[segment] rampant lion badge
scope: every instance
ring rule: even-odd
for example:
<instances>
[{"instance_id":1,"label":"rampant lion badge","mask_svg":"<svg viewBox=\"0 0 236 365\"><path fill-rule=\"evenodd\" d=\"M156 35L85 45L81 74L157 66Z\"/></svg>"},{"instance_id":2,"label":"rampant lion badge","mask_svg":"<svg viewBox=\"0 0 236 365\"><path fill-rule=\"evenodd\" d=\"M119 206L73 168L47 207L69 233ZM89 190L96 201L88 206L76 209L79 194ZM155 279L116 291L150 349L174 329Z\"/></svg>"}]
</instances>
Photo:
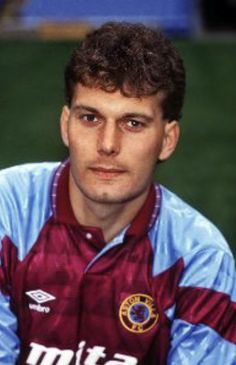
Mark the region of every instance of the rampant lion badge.
<instances>
[{"instance_id":1,"label":"rampant lion badge","mask_svg":"<svg viewBox=\"0 0 236 365\"><path fill-rule=\"evenodd\" d=\"M127 330L131 332L140 334L148 331L152 329L155 325L159 319L159 315L156 309L153 298L151 296L144 294L133 294L126 298L122 303L120 307L119 314L120 319L122 324Z\"/></svg>"}]
</instances>

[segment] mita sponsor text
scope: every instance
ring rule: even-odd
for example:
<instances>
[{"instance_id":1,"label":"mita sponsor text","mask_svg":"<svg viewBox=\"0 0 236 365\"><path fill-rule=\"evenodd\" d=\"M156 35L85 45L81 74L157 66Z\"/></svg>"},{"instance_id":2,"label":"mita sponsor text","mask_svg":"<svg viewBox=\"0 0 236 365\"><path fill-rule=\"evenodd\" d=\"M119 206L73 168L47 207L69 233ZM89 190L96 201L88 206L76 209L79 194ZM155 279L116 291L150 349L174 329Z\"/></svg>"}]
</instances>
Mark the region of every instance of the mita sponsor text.
<instances>
[{"instance_id":1,"label":"mita sponsor text","mask_svg":"<svg viewBox=\"0 0 236 365\"><path fill-rule=\"evenodd\" d=\"M137 358L131 356L125 355L118 353L114 354L113 359L106 362L106 348L101 346L95 346L91 348L85 348L86 344L86 341L81 341L78 345L78 350L75 352L69 349L61 350L55 347L47 347L37 343L31 342L30 346L31 348L29 355L26 361L26 365L38 365L38 361L41 360L39 365L72 365L70 364L79 365L97 365L99 360L99 364L108 365L137 365L138 361ZM81 359L85 352L87 353L87 356L82 363ZM102 358L104 362L101 363Z\"/></svg>"}]
</instances>

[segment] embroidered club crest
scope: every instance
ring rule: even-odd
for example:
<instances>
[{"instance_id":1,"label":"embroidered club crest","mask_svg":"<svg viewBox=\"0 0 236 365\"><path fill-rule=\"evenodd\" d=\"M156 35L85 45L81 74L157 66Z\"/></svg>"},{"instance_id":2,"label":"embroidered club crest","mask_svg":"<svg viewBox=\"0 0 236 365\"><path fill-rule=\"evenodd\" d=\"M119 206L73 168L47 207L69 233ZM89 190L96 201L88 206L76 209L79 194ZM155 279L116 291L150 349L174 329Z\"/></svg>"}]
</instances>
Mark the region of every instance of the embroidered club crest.
<instances>
[{"instance_id":1,"label":"embroidered club crest","mask_svg":"<svg viewBox=\"0 0 236 365\"><path fill-rule=\"evenodd\" d=\"M122 303L120 307L119 313L119 317L122 324L127 330L131 332L140 334L148 331L152 329L155 325L159 319L159 315L156 309L153 298L151 296L144 294L133 294L125 299Z\"/></svg>"}]
</instances>

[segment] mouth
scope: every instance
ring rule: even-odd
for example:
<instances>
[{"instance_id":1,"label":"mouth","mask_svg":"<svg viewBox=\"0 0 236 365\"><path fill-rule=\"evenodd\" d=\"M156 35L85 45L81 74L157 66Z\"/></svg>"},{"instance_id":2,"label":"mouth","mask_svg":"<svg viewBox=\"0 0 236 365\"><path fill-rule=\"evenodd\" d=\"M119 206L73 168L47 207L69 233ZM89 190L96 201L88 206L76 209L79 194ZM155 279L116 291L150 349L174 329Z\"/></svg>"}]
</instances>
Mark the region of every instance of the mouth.
<instances>
[{"instance_id":1,"label":"mouth","mask_svg":"<svg viewBox=\"0 0 236 365\"><path fill-rule=\"evenodd\" d=\"M126 171L123 169L111 166L93 166L89 168L90 171L99 177L105 179L109 179L117 177L125 173Z\"/></svg>"}]
</instances>

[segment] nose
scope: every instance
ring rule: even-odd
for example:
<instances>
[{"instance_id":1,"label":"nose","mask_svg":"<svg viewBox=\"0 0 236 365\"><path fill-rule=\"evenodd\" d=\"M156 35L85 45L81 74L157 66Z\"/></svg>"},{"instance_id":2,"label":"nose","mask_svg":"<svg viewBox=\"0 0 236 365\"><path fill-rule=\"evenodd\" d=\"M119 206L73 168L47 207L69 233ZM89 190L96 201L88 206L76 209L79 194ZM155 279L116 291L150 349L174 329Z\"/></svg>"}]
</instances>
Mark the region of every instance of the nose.
<instances>
[{"instance_id":1,"label":"nose","mask_svg":"<svg viewBox=\"0 0 236 365\"><path fill-rule=\"evenodd\" d=\"M101 154L110 156L111 155L117 155L120 151L120 132L115 122L110 121L106 121L102 127L98 138L98 152Z\"/></svg>"}]
</instances>

